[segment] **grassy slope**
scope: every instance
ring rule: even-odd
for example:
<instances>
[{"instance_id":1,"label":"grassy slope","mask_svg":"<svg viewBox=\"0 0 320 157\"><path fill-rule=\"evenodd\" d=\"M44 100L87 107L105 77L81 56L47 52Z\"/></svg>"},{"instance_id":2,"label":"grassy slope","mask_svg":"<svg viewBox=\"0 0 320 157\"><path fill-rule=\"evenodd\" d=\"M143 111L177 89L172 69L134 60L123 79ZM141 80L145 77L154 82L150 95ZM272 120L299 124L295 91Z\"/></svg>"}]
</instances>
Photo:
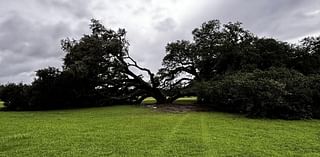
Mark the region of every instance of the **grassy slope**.
<instances>
[{"instance_id":1,"label":"grassy slope","mask_svg":"<svg viewBox=\"0 0 320 157\"><path fill-rule=\"evenodd\" d=\"M117 106L112 107L56 111L38 112L0 112L0 156L19 156L23 157L32 156L145 156L311 156L320 156L320 121L316 120L300 121L265 120L257 120L249 119L235 115L219 113L207 113L195 112L179 114L165 113L156 112L148 109L126 106Z\"/></svg>"}]
</instances>

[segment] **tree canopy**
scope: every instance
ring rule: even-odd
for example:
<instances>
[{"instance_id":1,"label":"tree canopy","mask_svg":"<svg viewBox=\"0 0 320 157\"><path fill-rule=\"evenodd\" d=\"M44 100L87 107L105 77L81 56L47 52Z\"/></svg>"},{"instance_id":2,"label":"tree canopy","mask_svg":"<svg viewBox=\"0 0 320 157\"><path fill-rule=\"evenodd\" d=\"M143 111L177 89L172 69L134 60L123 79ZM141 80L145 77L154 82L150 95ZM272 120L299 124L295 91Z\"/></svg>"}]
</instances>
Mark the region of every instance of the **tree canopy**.
<instances>
[{"instance_id":1,"label":"tree canopy","mask_svg":"<svg viewBox=\"0 0 320 157\"><path fill-rule=\"evenodd\" d=\"M318 74L320 69L319 68L319 38L309 37L302 40L301 44L297 45L287 43L272 38L258 37L249 31L243 28L240 22L232 23L231 22L223 25L217 20L213 20L203 23L200 27L195 29L192 31L193 37L193 41L179 40L169 43L166 47L166 55L163 60L163 67L159 70L159 74L163 80L164 84L175 85L186 81L190 82L194 80L200 81L213 79L217 76L238 71L245 70L245 71L257 69L266 70L272 67L284 67L297 70L307 75L312 74Z\"/></svg>"},{"instance_id":2,"label":"tree canopy","mask_svg":"<svg viewBox=\"0 0 320 157\"><path fill-rule=\"evenodd\" d=\"M5 105L12 109L33 109L101 105L121 104L126 103L135 104L139 103L146 97L154 97L159 104L170 103L180 96L198 95L212 103L231 104L226 102L233 98L230 93L243 94L238 96L248 100L245 105L256 102L263 106L264 100L254 100L251 93L255 90L261 92L261 99L268 97L270 92L253 86L263 82L264 87L281 93L283 97L273 97L275 102L280 103L282 99L287 102L289 112L301 113L291 109L289 105L298 106L302 103L313 104L312 108L317 108L314 102L319 102L317 91L314 87L311 95L308 91L312 83L317 84L317 80L320 73L320 37L306 37L298 44L292 44L271 38L259 37L243 27L240 22L221 24L219 20L214 20L203 23L199 28L195 28L192 32L193 37L192 41L178 40L167 44L165 55L162 61L162 66L156 74L149 69L141 66L129 54L129 43L126 37L126 29L120 29L116 30L108 29L97 20L92 19L90 25L91 33L84 35L78 40L68 38L61 41L62 50L66 53L62 68L50 67L36 71L36 77L31 85L11 84L0 86L0 98L5 101ZM290 81L277 80L281 73L286 74L285 78L293 76L299 81L305 82L305 86L297 88L290 85ZM290 92L292 96L300 92L307 95L305 101L296 101L301 103L297 105L291 102ZM273 75L267 79L263 78L264 71ZM262 77L252 79L251 75ZM301 108L308 110L308 104ZM303 111L302 116L309 117ZM260 114L265 113L256 111Z\"/></svg>"},{"instance_id":3,"label":"tree canopy","mask_svg":"<svg viewBox=\"0 0 320 157\"><path fill-rule=\"evenodd\" d=\"M86 79L87 91L97 91L105 97L109 97L110 100L121 101L139 101L148 96L152 96L156 98L158 102L165 102L166 98L159 87L160 84L158 78L148 69L140 66L129 54L128 49L129 44L126 38L126 32L123 28L116 31L106 29L98 20L92 20L90 27L92 31L92 34L83 36L79 41L71 40L67 39L62 41L62 47L67 53L64 59L64 70L72 73L78 77ZM146 82L141 74L136 74L133 69L139 70L147 74L149 78Z\"/></svg>"}]
</instances>

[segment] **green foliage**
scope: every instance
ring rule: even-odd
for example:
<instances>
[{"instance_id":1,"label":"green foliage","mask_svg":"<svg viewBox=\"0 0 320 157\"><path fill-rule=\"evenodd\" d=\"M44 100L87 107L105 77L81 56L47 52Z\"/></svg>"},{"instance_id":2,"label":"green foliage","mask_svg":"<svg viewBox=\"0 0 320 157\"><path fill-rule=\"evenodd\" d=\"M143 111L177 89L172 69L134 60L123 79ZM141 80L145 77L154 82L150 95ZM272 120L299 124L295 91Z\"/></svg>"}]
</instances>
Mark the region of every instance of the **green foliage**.
<instances>
[{"instance_id":1,"label":"green foliage","mask_svg":"<svg viewBox=\"0 0 320 157\"><path fill-rule=\"evenodd\" d=\"M176 114L170 113L156 112L152 110L130 106L114 106L112 107L105 107L85 109L32 112L0 112L0 151L0 156L30 157L41 156L57 156L72 157L77 156L81 157L96 156L155 156L159 157L178 156L257 156L262 157L279 156L320 156L319 130L320 120L294 121L250 119L238 115L221 113L191 112Z\"/></svg>"},{"instance_id":2,"label":"green foliage","mask_svg":"<svg viewBox=\"0 0 320 157\"><path fill-rule=\"evenodd\" d=\"M184 74L192 75L195 80L209 80L217 74L221 74L230 71L238 70L240 67L242 55L246 55L245 52L253 51L252 43L256 40L256 37L251 33L243 28L239 22L233 23L229 23L222 25L219 20L214 20L203 23L200 27L193 30L193 42L181 40L169 43L166 47L166 55L163 60L163 68L159 72L165 83L169 81L174 81Z\"/></svg>"},{"instance_id":3,"label":"green foliage","mask_svg":"<svg viewBox=\"0 0 320 157\"><path fill-rule=\"evenodd\" d=\"M13 83L9 84L2 86L2 88L0 92L0 97L3 102L4 100L4 106L9 110L23 110L29 107L29 95L30 86L22 84L23 83L18 84L14 84Z\"/></svg>"},{"instance_id":4,"label":"green foliage","mask_svg":"<svg viewBox=\"0 0 320 157\"><path fill-rule=\"evenodd\" d=\"M230 112L242 113L252 117L280 118L287 119L303 119L312 117L316 118L318 110L317 95L319 91L319 88L314 88L315 82L320 80L318 78L314 78L307 77L295 71L284 69L272 69L267 71L255 71L250 73L240 72L234 74L226 75L223 79L206 82L198 84L199 98L200 102L204 104L208 104L219 110Z\"/></svg>"},{"instance_id":5,"label":"green foliage","mask_svg":"<svg viewBox=\"0 0 320 157\"><path fill-rule=\"evenodd\" d=\"M36 77L32 85L28 91L23 90L21 95L14 93L11 94L6 91L3 91L11 96L5 95L3 100L8 100L8 109L40 110L75 107L105 105L125 103L128 104L138 101L138 97L142 97L152 96L156 98L159 103L164 103L166 98L159 87L159 81L150 70L139 66L137 62L129 56L128 48L129 44L126 38L126 32L123 28L116 31L105 28L99 21L92 19L90 27L92 33L88 35L84 35L81 39L77 40L66 39L61 41L62 48L66 53L62 70L52 67L41 69L36 72ZM150 83L144 80L141 75L136 74L132 71L133 67L147 73L150 77ZM28 95L28 98L23 103L19 100ZM19 101L17 103L12 100Z\"/></svg>"},{"instance_id":6,"label":"green foliage","mask_svg":"<svg viewBox=\"0 0 320 157\"><path fill-rule=\"evenodd\" d=\"M4 102L0 100L0 111L1 109L2 108L4 107Z\"/></svg>"},{"instance_id":7,"label":"green foliage","mask_svg":"<svg viewBox=\"0 0 320 157\"><path fill-rule=\"evenodd\" d=\"M126 32L123 28L116 31L106 28L98 21L93 19L90 28L93 32L89 35L85 35L79 40L71 40L67 39L62 41L62 47L66 54L64 61L64 71L72 74L79 82L78 86L83 88L77 91L83 91L79 94L83 98L88 97L90 101L92 97L100 102L105 102L106 100L112 100L108 103L128 103L137 102L141 98L151 96L155 97L159 103L165 103L166 98L159 88L159 82L157 78L149 69L141 67L138 64L130 55L128 50L129 44L126 38ZM149 75L149 82L144 80L141 74L136 74L133 69L138 70Z\"/></svg>"},{"instance_id":8,"label":"green foliage","mask_svg":"<svg viewBox=\"0 0 320 157\"><path fill-rule=\"evenodd\" d=\"M248 53L244 55L242 61L243 59L242 67L244 67L244 69L246 65L253 65L256 69L266 70L272 67L287 67L288 64L293 54L294 49L293 48L290 44L270 38L259 38L253 42L251 46L253 47L253 52L245 52Z\"/></svg>"},{"instance_id":9,"label":"green foliage","mask_svg":"<svg viewBox=\"0 0 320 157\"><path fill-rule=\"evenodd\" d=\"M301 44L296 47L295 53L292 58L290 65L291 68L293 68L306 75L315 74L320 74L320 36L318 37L310 37L304 38L301 42Z\"/></svg>"},{"instance_id":10,"label":"green foliage","mask_svg":"<svg viewBox=\"0 0 320 157\"><path fill-rule=\"evenodd\" d=\"M92 93L87 95L85 99L83 96L84 94L82 89L87 86L85 84L79 87L79 80L82 78L76 78L71 76L71 74L66 72L62 72L58 69L50 67L36 71L36 78L32 84L30 91L30 100L29 104L32 105L28 108L31 110L38 109L36 110L53 109L75 107L80 107L88 104L87 98L94 94ZM96 102L92 101L91 105L94 105ZM81 82L84 83L86 82Z\"/></svg>"},{"instance_id":11,"label":"green foliage","mask_svg":"<svg viewBox=\"0 0 320 157\"><path fill-rule=\"evenodd\" d=\"M313 75L308 77L308 88L307 86L306 90L311 91L312 101L313 99L312 108L312 114L314 118L319 118L320 120L320 75Z\"/></svg>"},{"instance_id":12,"label":"green foliage","mask_svg":"<svg viewBox=\"0 0 320 157\"><path fill-rule=\"evenodd\" d=\"M32 86L30 92L30 105L31 103L30 109L36 109L34 108L43 109L54 108L53 105L58 105L63 102L61 102L61 97L63 94L65 90L62 89L58 84L61 73L58 69L51 67L48 68L39 70L36 73L37 78L35 80L32 84Z\"/></svg>"},{"instance_id":13,"label":"green foliage","mask_svg":"<svg viewBox=\"0 0 320 157\"><path fill-rule=\"evenodd\" d=\"M320 85L319 81L320 69L320 37L308 37L304 39L300 43L295 45L269 38L260 38L244 28L240 22L221 24L219 20L212 20L204 23L192 31L193 41L180 40L169 43L166 47L166 54L163 60L163 66L156 75L146 68L141 67L129 54L129 43L126 38L126 33L125 29L112 30L105 27L98 20L92 19L90 25L91 33L83 36L78 40L64 39L61 43L63 50L66 54L62 70L50 67L37 71L37 77L31 86L12 84L0 87L0 98L4 100L8 109L44 109L119 104L127 104L140 103L145 97L154 97L159 104L171 103L177 98L185 96L193 96L197 93L201 102L209 104L218 109L230 112L244 113L250 116L259 117L294 119L320 117L319 101L320 97ZM149 80L145 79L141 73L148 75ZM136 70L142 72L137 75Z\"/></svg>"},{"instance_id":14,"label":"green foliage","mask_svg":"<svg viewBox=\"0 0 320 157\"><path fill-rule=\"evenodd\" d=\"M174 91L181 90L181 87L188 87L199 81L208 81L225 75L229 73L241 72L252 72L257 69L262 70L268 70L273 67L282 68L293 69L306 75L320 74L320 37L307 37L298 44L291 44L270 38L260 38L243 28L240 22L233 23L221 24L219 20L213 20L204 23L198 28L194 29L192 41L179 40L168 44L166 48L166 55L163 60L163 68L160 69L159 74L162 78L163 86Z\"/></svg>"},{"instance_id":15,"label":"green foliage","mask_svg":"<svg viewBox=\"0 0 320 157\"><path fill-rule=\"evenodd\" d=\"M66 53L63 70L64 79L71 79L69 88L75 92L75 99L80 103L93 103L97 102L101 103L112 97L119 97L128 94L128 88L133 86L125 84L125 82L120 80L129 80L128 76L124 72L128 66L123 58L128 56L128 43L125 37L126 32L123 28L116 31L110 29L106 29L99 21L92 19L90 27L92 33L88 35L84 35L80 40L71 40L67 39L62 41L62 48Z\"/></svg>"}]
</instances>

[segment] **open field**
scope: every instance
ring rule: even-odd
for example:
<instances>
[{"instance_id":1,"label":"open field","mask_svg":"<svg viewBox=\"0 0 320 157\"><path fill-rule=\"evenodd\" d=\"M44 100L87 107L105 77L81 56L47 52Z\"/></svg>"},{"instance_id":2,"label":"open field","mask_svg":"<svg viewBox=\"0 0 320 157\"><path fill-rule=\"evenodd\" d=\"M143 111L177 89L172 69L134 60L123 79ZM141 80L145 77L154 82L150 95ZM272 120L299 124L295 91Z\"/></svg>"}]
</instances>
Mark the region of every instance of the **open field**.
<instances>
[{"instance_id":1,"label":"open field","mask_svg":"<svg viewBox=\"0 0 320 157\"><path fill-rule=\"evenodd\" d=\"M320 156L320 120L295 121L273 120L264 120L248 119L238 115L219 113L191 112L177 114L160 112L155 110L130 106L115 106L110 107L83 109L50 111L32 112L0 112L0 156L19 156L23 157L34 156L137 156L255 156Z\"/></svg>"}]
</instances>

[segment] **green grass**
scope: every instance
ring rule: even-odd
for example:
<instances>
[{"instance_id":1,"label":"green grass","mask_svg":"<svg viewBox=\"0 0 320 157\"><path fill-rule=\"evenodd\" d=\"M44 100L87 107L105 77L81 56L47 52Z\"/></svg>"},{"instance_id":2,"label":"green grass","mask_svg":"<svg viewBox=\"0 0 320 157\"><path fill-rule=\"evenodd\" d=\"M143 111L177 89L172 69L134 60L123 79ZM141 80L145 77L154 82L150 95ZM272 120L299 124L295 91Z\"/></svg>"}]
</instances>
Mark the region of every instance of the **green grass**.
<instances>
[{"instance_id":1,"label":"green grass","mask_svg":"<svg viewBox=\"0 0 320 157\"><path fill-rule=\"evenodd\" d=\"M3 100L2 102L0 98L0 109L4 107L4 103Z\"/></svg>"},{"instance_id":2,"label":"green grass","mask_svg":"<svg viewBox=\"0 0 320 157\"><path fill-rule=\"evenodd\" d=\"M320 120L295 121L273 120L262 120L250 119L237 115L218 113L192 112L176 114L159 112L149 109L130 106L115 106L113 107L54 111L31 112L0 112L0 156L32 157L35 156L81 156L85 157L90 156L177 156L285 156L310 156L308 157L320 156Z\"/></svg>"},{"instance_id":3,"label":"green grass","mask_svg":"<svg viewBox=\"0 0 320 157\"><path fill-rule=\"evenodd\" d=\"M197 97L181 97L183 98L179 98L172 103L176 104L193 104L197 102ZM143 104L155 104L157 102L153 97L149 97L145 99L144 99L142 103Z\"/></svg>"},{"instance_id":4,"label":"green grass","mask_svg":"<svg viewBox=\"0 0 320 157\"><path fill-rule=\"evenodd\" d=\"M152 97L147 97L149 98L145 98L142 102L142 104L155 104L157 101Z\"/></svg>"}]
</instances>

